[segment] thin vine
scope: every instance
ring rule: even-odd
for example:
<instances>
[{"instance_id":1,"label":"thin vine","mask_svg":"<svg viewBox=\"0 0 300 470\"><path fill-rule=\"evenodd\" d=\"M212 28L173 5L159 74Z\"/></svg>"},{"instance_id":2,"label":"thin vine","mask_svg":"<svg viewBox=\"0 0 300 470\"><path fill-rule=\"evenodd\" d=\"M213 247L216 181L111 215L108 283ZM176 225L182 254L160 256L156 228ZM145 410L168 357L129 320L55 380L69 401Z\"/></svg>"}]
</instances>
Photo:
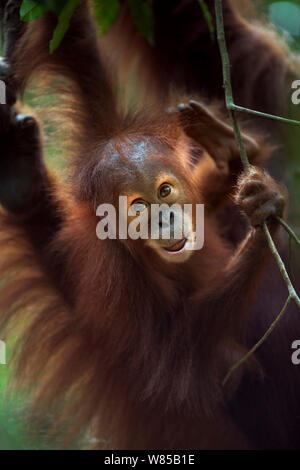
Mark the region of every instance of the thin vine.
<instances>
[{"instance_id":1,"label":"thin vine","mask_svg":"<svg viewBox=\"0 0 300 470\"><path fill-rule=\"evenodd\" d=\"M240 152L241 160L245 171L249 171L250 165L236 116L237 111L247 112L262 117L268 118L295 125L300 125L300 122L263 113L257 112L253 110L235 105L233 98L230 69L230 62L226 43L224 25L222 0L215 0L216 28L218 41L222 62L223 76L223 80L225 95L226 106L230 116ZM296 292L288 274L285 266L271 236L270 232L266 223L264 223L263 228L269 247L277 263L288 290L289 295L282 309L274 321L261 339L249 350L247 354L231 367L223 381L223 385L225 385L234 371L240 367L261 346L276 327L288 310L288 307L291 301L294 301L300 310L300 299ZM294 232L285 221L278 217L277 220L286 230L291 238L293 238L298 245L300 245L300 241Z\"/></svg>"}]
</instances>

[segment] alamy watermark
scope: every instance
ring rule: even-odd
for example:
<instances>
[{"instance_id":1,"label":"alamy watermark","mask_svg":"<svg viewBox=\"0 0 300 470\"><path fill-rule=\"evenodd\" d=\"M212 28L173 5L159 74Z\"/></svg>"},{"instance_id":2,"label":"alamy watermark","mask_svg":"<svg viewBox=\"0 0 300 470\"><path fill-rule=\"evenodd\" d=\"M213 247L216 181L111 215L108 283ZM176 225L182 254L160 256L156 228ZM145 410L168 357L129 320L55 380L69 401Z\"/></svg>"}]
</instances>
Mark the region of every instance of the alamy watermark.
<instances>
[{"instance_id":1,"label":"alamy watermark","mask_svg":"<svg viewBox=\"0 0 300 470\"><path fill-rule=\"evenodd\" d=\"M6 346L5 342L0 340L0 364L5 365L6 363Z\"/></svg>"},{"instance_id":2,"label":"alamy watermark","mask_svg":"<svg viewBox=\"0 0 300 470\"><path fill-rule=\"evenodd\" d=\"M294 105L299 105L300 103L300 80L294 80L291 86L295 91L292 94L291 100Z\"/></svg>"},{"instance_id":3,"label":"alamy watermark","mask_svg":"<svg viewBox=\"0 0 300 470\"><path fill-rule=\"evenodd\" d=\"M6 104L6 85L4 81L0 80L0 104Z\"/></svg>"},{"instance_id":4,"label":"alamy watermark","mask_svg":"<svg viewBox=\"0 0 300 470\"><path fill-rule=\"evenodd\" d=\"M295 365L299 365L300 363L300 340L296 340L292 342L291 348L295 350L292 354L291 359L293 364Z\"/></svg>"},{"instance_id":5,"label":"alamy watermark","mask_svg":"<svg viewBox=\"0 0 300 470\"><path fill-rule=\"evenodd\" d=\"M148 204L143 201L137 201L128 206L128 200L127 196L119 196L119 207L116 209L114 205L105 203L98 206L96 213L101 219L97 226L96 231L97 237L102 240L109 239L130 239L135 240L139 239L146 240L181 240L186 239L185 250L199 250L203 248L204 244L204 204L185 204L181 205L177 203L171 205L167 204Z\"/></svg>"}]
</instances>

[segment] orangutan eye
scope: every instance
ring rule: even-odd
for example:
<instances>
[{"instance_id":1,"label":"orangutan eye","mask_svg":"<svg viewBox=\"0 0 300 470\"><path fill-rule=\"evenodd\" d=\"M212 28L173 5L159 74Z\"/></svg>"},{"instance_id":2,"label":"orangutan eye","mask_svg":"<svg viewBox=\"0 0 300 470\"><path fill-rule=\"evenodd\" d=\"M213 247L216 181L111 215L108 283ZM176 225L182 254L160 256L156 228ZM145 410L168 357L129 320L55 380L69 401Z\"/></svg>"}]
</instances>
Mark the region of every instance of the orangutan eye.
<instances>
[{"instance_id":1,"label":"orangutan eye","mask_svg":"<svg viewBox=\"0 0 300 470\"><path fill-rule=\"evenodd\" d=\"M172 187L171 185L167 183L164 183L160 186L159 191L159 196L163 198L164 198L170 195L172 191Z\"/></svg>"},{"instance_id":2,"label":"orangutan eye","mask_svg":"<svg viewBox=\"0 0 300 470\"><path fill-rule=\"evenodd\" d=\"M135 200L131 205L131 207L136 213L140 213L145 211L148 207L148 203L142 200Z\"/></svg>"}]
</instances>

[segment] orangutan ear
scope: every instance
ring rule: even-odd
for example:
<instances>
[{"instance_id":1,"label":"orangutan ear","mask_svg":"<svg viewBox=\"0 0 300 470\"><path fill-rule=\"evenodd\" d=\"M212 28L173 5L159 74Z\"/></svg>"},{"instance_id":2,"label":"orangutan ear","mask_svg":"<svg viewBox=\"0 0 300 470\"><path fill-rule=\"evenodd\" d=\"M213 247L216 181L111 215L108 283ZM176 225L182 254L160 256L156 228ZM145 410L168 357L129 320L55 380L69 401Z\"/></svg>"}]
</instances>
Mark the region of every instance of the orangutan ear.
<instances>
[{"instance_id":1,"label":"orangutan ear","mask_svg":"<svg viewBox=\"0 0 300 470\"><path fill-rule=\"evenodd\" d=\"M179 116L180 122L187 136L194 140L200 146L206 150L215 163L219 170L226 174L230 171L230 167L240 159L240 155L233 129L231 126L224 122L206 106L196 101L192 100L187 104L183 103L178 105L177 108L172 108L172 112L176 112ZM250 162L254 163L259 150L259 146L255 140L249 136L243 133L242 136Z\"/></svg>"}]
</instances>

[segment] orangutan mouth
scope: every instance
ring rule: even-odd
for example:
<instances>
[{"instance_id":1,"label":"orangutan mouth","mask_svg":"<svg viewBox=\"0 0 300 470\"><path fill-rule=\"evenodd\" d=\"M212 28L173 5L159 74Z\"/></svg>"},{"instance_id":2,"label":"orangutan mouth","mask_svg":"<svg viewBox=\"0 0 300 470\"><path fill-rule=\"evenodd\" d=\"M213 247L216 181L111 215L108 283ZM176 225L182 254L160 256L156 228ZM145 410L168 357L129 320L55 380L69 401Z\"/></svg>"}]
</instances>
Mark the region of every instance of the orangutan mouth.
<instances>
[{"instance_id":1,"label":"orangutan mouth","mask_svg":"<svg viewBox=\"0 0 300 470\"><path fill-rule=\"evenodd\" d=\"M185 246L187 239L185 238L177 242L173 245L169 247L164 247L165 250L172 253L177 253L183 250Z\"/></svg>"}]
</instances>

